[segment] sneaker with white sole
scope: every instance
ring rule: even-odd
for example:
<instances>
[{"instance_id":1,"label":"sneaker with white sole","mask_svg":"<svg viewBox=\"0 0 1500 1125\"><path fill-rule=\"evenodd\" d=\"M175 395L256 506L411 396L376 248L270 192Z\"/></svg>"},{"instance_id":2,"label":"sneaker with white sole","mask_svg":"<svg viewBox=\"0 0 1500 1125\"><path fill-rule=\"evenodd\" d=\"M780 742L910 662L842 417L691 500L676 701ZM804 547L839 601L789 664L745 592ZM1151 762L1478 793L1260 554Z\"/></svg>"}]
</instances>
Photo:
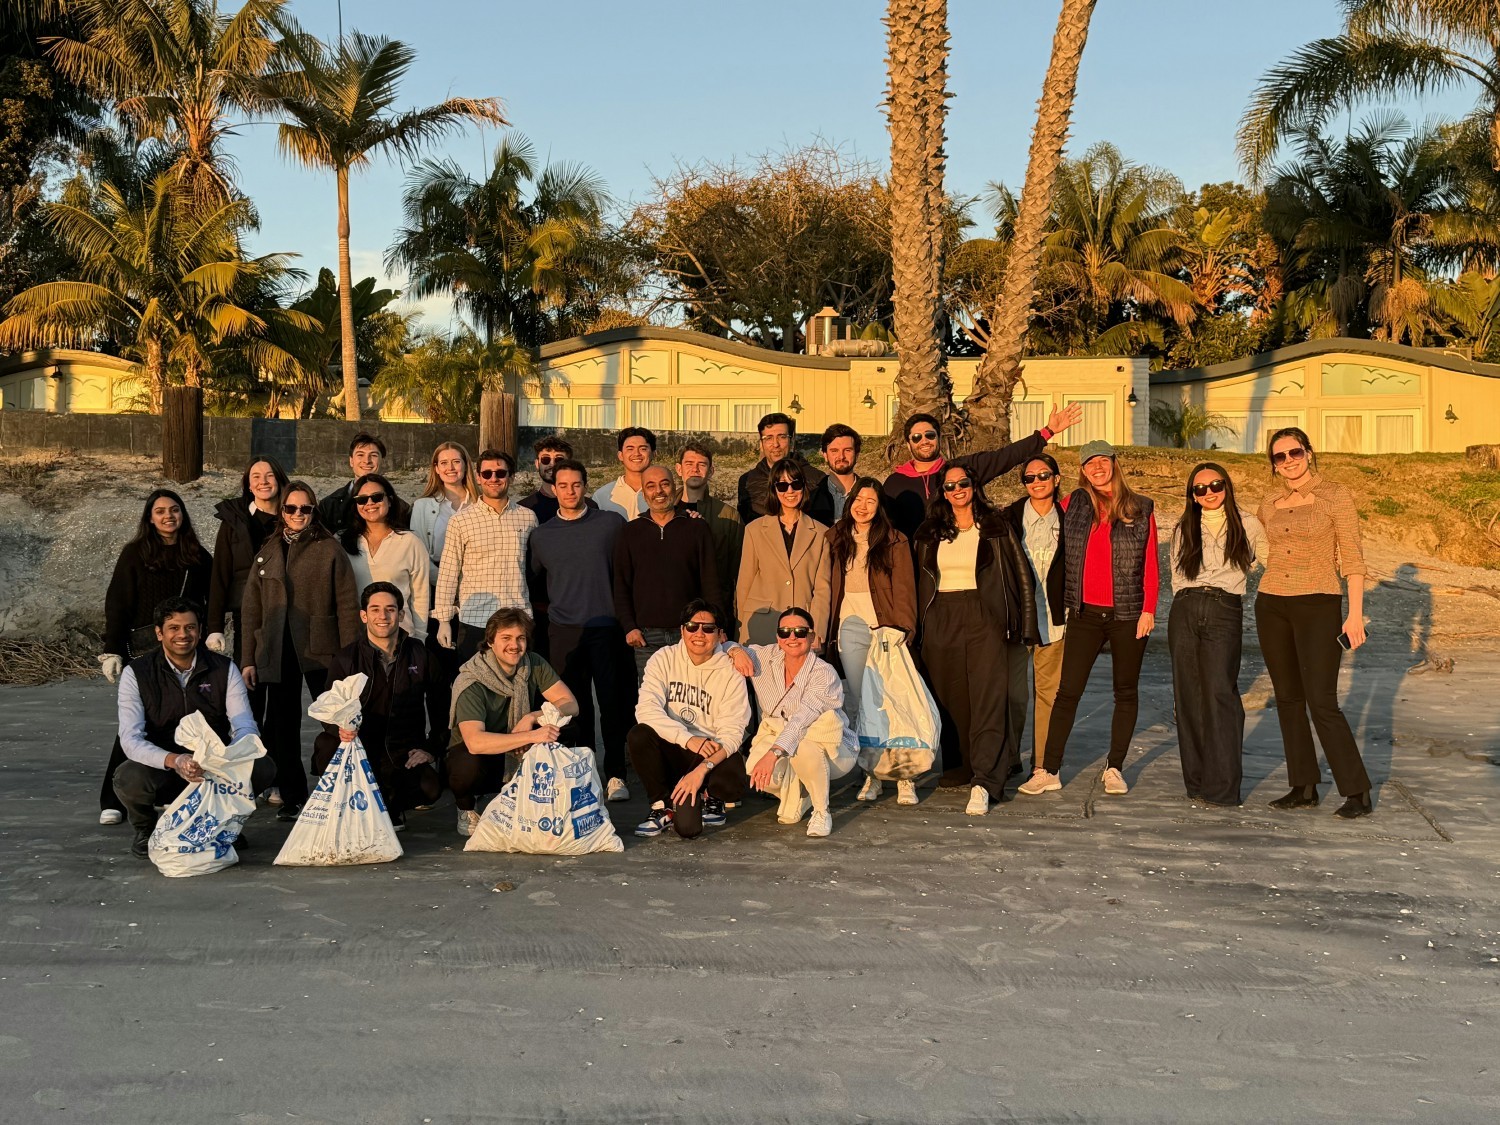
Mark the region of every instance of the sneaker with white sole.
<instances>
[{"instance_id":1,"label":"sneaker with white sole","mask_svg":"<svg viewBox=\"0 0 1500 1125\"><path fill-rule=\"evenodd\" d=\"M965 812L968 816L982 816L988 813L990 805L990 796L982 786L972 786L969 799Z\"/></svg>"},{"instance_id":2,"label":"sneaker with white sole","mask_svg":"<svg viewBox=\"0 0 1500 1125\"><path fill-rule=\"evenodd\" d=\"M881 796L883 791L883 783L873 775L867 775L865 780L857 795L856 800L871 802L878 800Z\"/></svg>"},{"instance_id":3,"label":"sneaker with white sole","mask_svg":"<svg viewBox=\"0 0 1500 1125\"><path fill-rule=\"evenodd\" d=\"M897 784L897 804L913 806L918 804L915 780L899 780Z\"/></svg>"},{"instance_id":4,"label":"sneaker with white sole","mask_svg":"<svg viewBox=\"0 0 1500 1125\"><path fill-rule=\"evenodd\" d=\"M784 824L794 824L799 823L812 807L811 800L804 795L794 816L786 816L778 812L778 822Z\"/></svg>"},{"instance_id":5,"label":"sneaker with white sole","mask_svg":"<svg viewBox=\"0 0 1500 1125\"><path fill-rule=\"evenodd\" d=\"M725 824L727 819L724 802L714 798L705 796L701 816L703 824L707 826L717 827Z\"/></svg>"},{"instance_id":6,"label":"sneaker with white sole","mask_svg":"<svg viewBox=\"0 0 1500 1125\"><path fill-rule=\"evenodd\" d=\"M98 822L101 825L117 825L123 822L124 816L120 810L116 809L105 809L100 811Z\"/></svg>"},{"instance_id":7,"label":"sneaker with white sole","mask_svg":"<svg viewBox=\"0 0 1500 1125\"><path fill-rule=\"evenodd\" d=\"M642 837L654 837L663 833L673 822L673 811L664 807L651 809L646 819L634 828L634 835Z\"/></svg>"},{"instance_id":8,"label":"sneaker with white sole","mask_svg":"<svg viewBox=\"0 0 1500 1125\"><path fill-rule=\"evenodd\" d=\"M459 835L463 837L470 837L477 828L480 820L480 814L474 810L457 810L457 830Z\"/></svg>"},{"instance_id":9,"label":"sneaker with white sole","mask_svg":"<svg viewBox=\"0 0 1500 1125\"><path fill-rule=\"evenodd\" d=\"M817 838L830 836L833 821L831 814L827 809L821 811L815 811L811 814L806 832L806 836Z\"/></svg>"},{"instance_id":10,"label":"sneaker with white sole","mask_svg":"<svg viewBox=\"0 0 1500 1125\"><path fill-rule=\"evenodd\" d=\"M272 788L266 791L266 799L268 804L272 806L281 806L283 803L279 788Z\"/></svg>"},{"instance_id":11,"label":"sneaker with white sole","mask_svg":"<svg viewBox=\"0 0 1500 1125\"><path fill-rule=\"evenodd\" d=\"M606 787L606 801L611 802L623 802L630 800L630 793L626 782L621 778L609 778Z\"/></svg>"},{"instance_id":12,"label":"sneaker with white sole","mask_svg":"<svg viewBox=\"0 0 1500 1125\"><path fill-rule=\"evenodd\" d=\"M1109 795L1124 795L1128 793L1129 788L1120 770L1112 767L1104 770L1101 776L1105 793Z\"/></svg>"},{"instance_id":13,"label":"sneaker with white sole","mask_svg":"<svg viewBox=\"0 0 1500 1125\"><path fill-rule=\"evenodd\" d=\"M1059 776L1044 769L1036 769L1029 780L1020 785L1017 791L1022 794L1029 795L1038 795L1046 792L1061 790L1062 786Z\"/></svg>"}]
</instances>

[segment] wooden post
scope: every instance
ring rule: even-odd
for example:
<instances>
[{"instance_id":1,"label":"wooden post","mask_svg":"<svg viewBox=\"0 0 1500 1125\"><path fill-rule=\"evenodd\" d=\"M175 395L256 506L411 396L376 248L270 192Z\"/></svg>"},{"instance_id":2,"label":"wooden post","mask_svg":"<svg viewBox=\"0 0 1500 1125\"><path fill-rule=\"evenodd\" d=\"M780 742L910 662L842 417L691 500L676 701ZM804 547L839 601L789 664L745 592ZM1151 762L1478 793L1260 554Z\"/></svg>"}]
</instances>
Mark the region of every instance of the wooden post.
<instances>
[{"instance_id":1,"label":"wooden post","mask_svg":"<svg viewBox=\"0 0 1500 1125\"><path fill-rule=\"evenodd\" d=\"M168 479L181 484L200 479L203 469L203 426L202 391L200 387L170 386L164 389L162 409L162 473Z\"/></svg>"},{"instance_id":2,"label":"wooden post","mask_svg":"<svg viewBox=\"0 0 1500 1125\"><path fill-rule=\"evenodd\" d=\"M495 449L515 455L517 451L518 435L518 409L516 396L507 392L484 390L481 396L479 438L480 449Z\"/></svg>"},{"instance_id":3,"label":"wooden post","mask_svg":"<svg viewBox=\"0 0 1500 1125\"><path fill-rule=\"evenodd\" d=\"M1500 445L1494 444L1469 445L1466 450L1466 459L1481 468L1500 469Z\"/></svg>"}]
</instances>

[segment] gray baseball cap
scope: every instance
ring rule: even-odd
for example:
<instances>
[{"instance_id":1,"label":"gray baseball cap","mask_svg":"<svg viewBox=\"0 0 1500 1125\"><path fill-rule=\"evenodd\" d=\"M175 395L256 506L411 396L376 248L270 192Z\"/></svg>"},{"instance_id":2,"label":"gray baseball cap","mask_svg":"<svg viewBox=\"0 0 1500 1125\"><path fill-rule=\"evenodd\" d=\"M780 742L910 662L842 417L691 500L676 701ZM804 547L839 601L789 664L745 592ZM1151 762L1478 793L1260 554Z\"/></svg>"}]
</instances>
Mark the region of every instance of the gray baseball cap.
<instances>
[{"instance_id":1,"label":"gray baseball cap","mask_svg":"<svg viewBox=\"0 0 1500 1125\"><path fill-rule=\"evenodd\" d=\"M1080 448L1080 467L1092 459L1101 456L1114 458L1116 454L1115 448L1107 441L1097 439L1088 442Z\"/></svg>"}]
</instances>

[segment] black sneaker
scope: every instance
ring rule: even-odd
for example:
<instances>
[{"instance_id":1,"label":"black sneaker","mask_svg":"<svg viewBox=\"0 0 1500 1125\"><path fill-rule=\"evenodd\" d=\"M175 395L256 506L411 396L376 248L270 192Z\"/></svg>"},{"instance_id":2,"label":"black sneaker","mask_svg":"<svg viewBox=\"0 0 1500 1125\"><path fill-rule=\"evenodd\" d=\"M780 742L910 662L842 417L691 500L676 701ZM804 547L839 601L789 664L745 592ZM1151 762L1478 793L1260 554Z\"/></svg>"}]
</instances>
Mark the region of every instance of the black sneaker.
<instances>
[{"instance_id":1,"label":"black sneaker","mask_svg":"<svg viewBox=\"0 0 1500 1125\"><path fill-rule=\"evenodd\" d=\"M238 835L235 840L234 845L237 850L249 850L253 848L253 843L246 833L242 831Z\"/></svg>"},{"instance_id":2,"label":"black sneaker","mask_svg":"<svg viewBox=\"0 0 1500 1125\"><path fill-rule=\"evenodd\" d=\"M404 813L392 813L390 817L393 829L397 833L404 832L407 826Z\"/></svg>"},{"instance_id":3,"label":"black sneaker","mask_svg":"<svg viewBox=\"0 0 1500 1125\"><path fill-rule=\"evenodd\" d=\"M726 810L723 802L715 798L705 797L703 802L702 819L703 824L707 826L721 826L726 823Z\"/></svg>"},{"instance_id":4,"label":"black sneaker","mask_svg":"<svg viewBox=\"0 0 1500 1125\"><path fill-rule=\"evenodd\" d=\"M302 805L282 804L277 813L276 818L278 821L287 822L297 820L302 809Z\"/></svg>"},{"instance_id":5,"label":"black sneaker","mask_svg":"<svg viewBox=\"0 0 1500 1125\"><path fill-rule=\"evenodd\" d=\"M673 824L673 814L671 810L666 808L650 810L646 819L635 828L635 835L645 837L654 837L659 835Z\"/></svg>"},{"instance_id":6,"label":"black sneaker","mask_svg":"<svg viewBox=\"0 0 1500 1125\"><path fill-rule=\"evenodd\" d=\"M132 855L138 858L148 858L149 842L152 833L150 829L145 830L137 829L130 850Z\"/></svg>"}]
</instances>

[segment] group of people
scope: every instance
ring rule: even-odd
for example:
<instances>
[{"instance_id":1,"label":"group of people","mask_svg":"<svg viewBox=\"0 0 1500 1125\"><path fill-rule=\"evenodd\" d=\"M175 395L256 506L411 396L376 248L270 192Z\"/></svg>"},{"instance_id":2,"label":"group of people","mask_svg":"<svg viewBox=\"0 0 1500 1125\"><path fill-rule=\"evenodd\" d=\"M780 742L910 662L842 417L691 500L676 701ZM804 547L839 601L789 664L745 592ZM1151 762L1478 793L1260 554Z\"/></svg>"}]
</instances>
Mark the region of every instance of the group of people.
<instances>
[{"instance_id":1,"label":"group of people","mask_svg":"<svg viewBox=\"0 0 1500 1125\"><path fill-rule=\"evenodd\" d=\"M564 437L546 436L532 448L538 488L515 499L516 457L445 441L434 450L423 495L408 504L381 472L387 451L377 436L359 433L349 447L350 482L323 498L264 456L245 468L239 496L219 503L213 554L200 543L181 497L166 488L151 493L108 587L103 672L119 685L119 730L101 790L101 824L129 819L143 855L157 808L196 777L194 761L171 741L177 719L198 710L224 739L257 729L269 749L253 782L290 821L310 792L300 729L304 698L353 673L365 673L363 740L395 826L451 789L461 836L478 827L478 802L505 782L507 757L560 734L542 723L543 701L572 718L567 741L599 750L606 800L628 801L632 772L650 807L636 834L695 836L755 789L778 800L778 820L828 836L830 785L858 768L860 710L882 706L864 675L877 630L896 630L936 701L943 736L939 786L968 789L967 814L984 816L1022 770L1022 735L1032 714L1031 771L1015 791L1028 797L1062 789L1062 762L1094 663L1109 650L1114 706L1102 791L1128 793L1123 769L1137 720L1139 676L1159 604L1158 531L1152 501L1129 487L1114 447L1097 439L1082 446L1079 486L1066 495L1048 443L1080 418L1076 404L1052 411L1047 426L1003 448L945 460L937 418L919 413L904 424L910 457L882 481L860 472L861 435L843 424L822 433L823 471L795 451L793 420L773 412L758 424L761 459L739 479L735 506L712 496L713 450L689 441L669 469L650 430L631 426L616 436L620 476L596 487ZM1350 818L1371 812L1370 782L1336 696L1340 652L1364 643L1359 522L1349 491L1319 474L1308 435L1291 427L1274 433L1267 449L1275 484L1254 515L1238 506L1230 473L1211 461L1194 467L1167 551L1173 598L1168 628L1184 784L1189 797L1220 806L1240 803L1243 718L1238 681L1246 578L1263 566L1254 615L1277 702L1291 787L1276 809L1318 804L1315 727ZM1025 494L1002 509L988 503L985 486L1015 470ZM331 726L317 734L310 765L320 774L340 740ZM857 798L879 800L884 783L865 775ZM896 801L917 804L916 780L901 780Z\"/></svg>"}]
</instances>

